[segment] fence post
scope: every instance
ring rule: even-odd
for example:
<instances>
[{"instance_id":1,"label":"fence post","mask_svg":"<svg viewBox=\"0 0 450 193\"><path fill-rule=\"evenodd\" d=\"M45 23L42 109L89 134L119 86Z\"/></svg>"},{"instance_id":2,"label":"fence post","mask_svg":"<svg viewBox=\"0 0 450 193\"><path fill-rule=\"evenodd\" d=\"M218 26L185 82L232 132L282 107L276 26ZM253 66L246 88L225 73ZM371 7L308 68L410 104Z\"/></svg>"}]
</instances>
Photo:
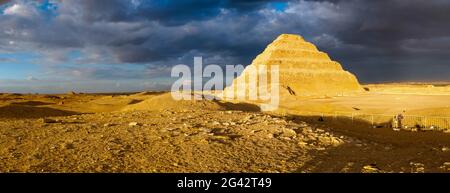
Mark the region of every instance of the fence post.
<instances>
[{"instance_id":1,"label":"fence post","mask_svg":"<svg viewBox=\"0 0 450 193\"><path fill-rule=\"evenodd\" d=\"M371 123L373 127L374 124L374 115L371 115Z\"/></svg>"},{"instance_id":2,"label":"fence post","mask_svg":"<svg viewBox=\"0 0 450 193\"><path fill-rule=\"evenodd\" d=\"M354 113L352 113L351 115L352 125L354 121Z\"/></svg>"},{"instance_id":3,"label":"fence post","mask_svg":"<svg viewBox=\"0 0 450 193\"><path fill-rule=\"evenodd\" d=\"M427 117L424 117L424 126L425 128L428 127L427 124Z\"/></svg>"}]
</instances>

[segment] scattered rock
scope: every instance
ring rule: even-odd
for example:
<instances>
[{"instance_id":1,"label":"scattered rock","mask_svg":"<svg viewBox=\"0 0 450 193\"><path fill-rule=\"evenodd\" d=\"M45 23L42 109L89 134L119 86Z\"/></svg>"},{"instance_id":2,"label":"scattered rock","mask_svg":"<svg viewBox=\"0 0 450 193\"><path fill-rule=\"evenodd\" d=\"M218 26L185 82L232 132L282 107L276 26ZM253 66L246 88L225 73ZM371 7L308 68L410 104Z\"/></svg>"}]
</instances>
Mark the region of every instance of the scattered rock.
<instances>
[{"instance_id":1,"label":"scattered rock","mask_svg":"<svg viewBox=\"0 0 450 193\"><path fill-rule=\"evenodd\" d=\"M348 162L345 167L341 169L341 172L350 172L354 165L354 162Z\"/></svg>"},{"instance_id":2,"label":"scattered rock","mask_svg":"<svg viewBox=\"0 0 450 193\"><path fill-rule=\"evenodd\" d=\"M316 141L317 139L317 137L313 134L307 134L305 140L308 141Z\"/></svg>"},{"instance_id":3,"label":"scattered rock","mask_svg":"<svg viewBox=\"0 0 450 193\"><path fill-rule=\"evenodd\" d=\"M137 122L131 122L127 125L134 127L132 126L141 126L141 124Z\"/></svg>"},{"instance_id":4,"label":"scattered rock","mask_svg":"<svg viewBox=\"0 0 450 193\"><path fill-rule=\"evenodd\" d=\"M278 137L278 139L285 140L289 141L293 139L289 137Z\"/></svg>"},{"instance_id":5,"label":"scattered rock","mask_svg":"<svg viewBox=\"0 0 450 193\"><path fill-rule=\"evenodd\" d=\"M270 139L274 138L274 135L271 133L270 133L266 135L266 138Z\"/></svg>"},{"instance_id":6,"label":"scattered rock","mask_svg":"<svg viewBox=\"0 0 450 193\"><path fill-rule=\"evenodd\" d=\"M296 136L297 134L294 130L286 128L283 128L281 132L278 136L281 137L286 137L291 138Z\"/></svg>"},{"instance_id":7,"label":"scattered rock","mask_svg":"<svg viewBox=\"0 0 450 193\"><path fill-rule=\"evenodd\" d=\"M312 129L309 127L305 127L304 129L303 127L302 133L306 135L307 134L312 133Z\"/></svg>"},{"instance_id":8,"label":"scattered rock","mask_svg":"<svg viewBox=\"0 0 450 193\"><path fill-rule=\"evenodd\" d=\"M361 172L364 173L380 173L381 171L382 170L375 165L377 164L369 164L371 165L367 165L362 168Z\"/></svg>"},{"instance_id":9,"label":"scattered rock","mask_svg":"<svg viewBox=\"0 0 450 193\"><path fill-rule=\"evenodd\" d=\"M309 127L307 126L309 125L304 122L303 122L299 124L299 127L304 128L305 127Z\"/></svg>"},{"instance_id":10,"label":"scattered rock","mask_svg":"<svg viewBox=\"0 0 450 193\"><path fill-rule=\"evenodd\" d=\"M227 140L231 139L227 136L210 136L208 140L212 142L216 142L224 144L228 144L229 146L230 142Z\"/></svg>"},{"instance_id":11,"label":"scattered rock","mask_svg":"<svg viewBox=\"0 0 450 193\"><path fill-rule=\"evenodd\" d=\"M109 127L115 125L110 123L106 123L102 126L107 127Z\"/></svg>"},{"instance_id":12,"label":"scattered rock","mask_svg":"<svg viewBox=\"0 0 450 193\"><path fill-rule=\"evenodd\" d=\"M411 172L414 173L424 173L425 171L425 167L424 167L425 165L421 163L411 162L410 161L411 168Z\"/></svg>"},{"instance_id":13,"label":"scattered rock","mask_svg":"<svg viewBox=\"0 0 450 193\"><path fill-rule=\"evenodd\" d=\"M225 134L225 129L221 128L215 128L211 130L211 134L212 133L215 135L225 135L226 133Z\"/></svg>"},{"instance_id":14,"label":"scattered rock","mask_svg":"<svg viewBox=\"0 0 450 193\"><path fill-rule=\"evenodd\" d=\"M450 151L450 148L448 147L442 147L442 149L440 149L444 152L446 152Z\"/></svg>"},{"instance_id":15,"label":"scattered rock","mask_svg":"<svg viewBox=\"0 0 450 193\"><path fill-rule=\"evenodd\" d=\"M301 141L297 143L300 147L304 148L308 146L308 143L304 142L305 141Z\"/></svg>"},{"instance_id":16,"label":"scattered rock","mask_svg":"<svg viewBox=\"0 0 450 193\"><path fill-rule=\"evenodd\" d=\"M243 118L245 119L242 120L246 121L250 120L254 117L251 115L249 115Z\"/></svg>"},{"instance_id":17,"label":"scattered rock","mask_svg":"<svg viewBox=\"0 0 450 193\"><path fill-rule=\"evenodd\" d=\"M175 131L171 133L171 136L174 137L179 136L181 133L177 131Z\"/></svg>"},{"instance_id":18,"label":"scattered rock","mask_svg":"<svg viewBox=\"0 0 450 193\"><path fill-rule=\"evenodd\" d=\"M286 121L281 119L282 120L275 120L274 123L281 124L287 124L287 122Z\"/></svg>"},{"instance_id":19,"label":"scattered rock","mask_svg":"<svg viewBox=\"0 0 450 193\"><path fill-rule=\"evenodd\" d=\"M341 144L341 141L338 139L334 137L323 136L319 136L318 138L319 142L321 145L330 146L337 146Z\"/></svg>"},{"instance_id":20,"label":"scattered rock","mask_svg":"<svg viewBox=\"0 0 450 193\"><path fill-rule=\"evenodd\" d=\"M42 118L41 121L43 123L58 123L58 121L53 119L47 118Z\"/></svg>"},{"instance_id":21,"label":"scattered rock","mask_svg":"<svg viewBox=\"0 0 450 193\"><path fill-rule=\"evenodd\" d=\"M445 171L450 172L450 162L444 162L442 166L440 166L440 169L447 170Z\"/></svg>"},{"instance_id":22,"label":"scattered rock","mask_svg":"<svg viewBox=\"0 0 450 193\"><path fill-rule=\"evenodd\" d=\"M178 128L165 128L166 131L171 131L178 130Z\"/></svg>"}]
</instances>

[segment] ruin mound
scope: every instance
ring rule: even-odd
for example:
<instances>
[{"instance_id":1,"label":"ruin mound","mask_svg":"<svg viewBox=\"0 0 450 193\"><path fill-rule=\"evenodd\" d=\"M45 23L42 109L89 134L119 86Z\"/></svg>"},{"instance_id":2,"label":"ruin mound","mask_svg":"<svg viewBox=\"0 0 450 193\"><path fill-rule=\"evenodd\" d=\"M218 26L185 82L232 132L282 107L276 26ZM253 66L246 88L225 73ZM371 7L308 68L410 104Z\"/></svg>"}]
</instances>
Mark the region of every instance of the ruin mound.
<instances>
[{"instance_id":1,"label":"ruin mound","mask_svg":"<svg viewBox=\"0 0 450 193\"><path fill-rule=\"evenodd\" d=\"M176 110L174 111L183 110L194 110L198 109L215 110L222 110L226 109L217 102L206 100L177 100L173 99L171 93L165 93L160 95L150 96L141 102L134 104L129 105L122 109L123 111L144 110Z\"/></svg>"}]
</instances>

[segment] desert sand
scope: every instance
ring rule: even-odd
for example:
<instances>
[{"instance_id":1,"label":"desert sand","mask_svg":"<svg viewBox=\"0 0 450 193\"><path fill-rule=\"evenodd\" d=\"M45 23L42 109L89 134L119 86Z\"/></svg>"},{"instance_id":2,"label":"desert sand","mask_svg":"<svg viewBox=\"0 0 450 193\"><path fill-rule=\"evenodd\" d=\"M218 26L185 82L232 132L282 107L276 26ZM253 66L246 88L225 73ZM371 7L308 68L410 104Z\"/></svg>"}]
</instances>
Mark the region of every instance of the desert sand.
<instances>
[{"instance_id":1,"label":"desert sand","mask_svg":"<svg viewBox=\"0 0 450 193\"><path fill-rule=\"evenodd\" d=\"M448 172L450 157L450 134L435 131L419 132L400 131L396 132L389 128L373 128L365 122L352 123L327 121L319 122L317 117L273 112L267 113L259 112L258 106L250 104L213 101L174 101L168 93L145 92L136 94L91 94L37 95L1 94L0 121L0 172L7 172L425 172ZM449 114L443 108L449 105L448 95L381 94L368 92L360 96L352 96L332 98L315 98L305 99L298 105L289 108L320 110L345 109L356 106L365 112L393 112L406 106L410 107L408 111L424 114ZM385 104L392 104L394 108L390 109ZM417 103L419 99L427 102Z\"/></svg>"}]
</instances>

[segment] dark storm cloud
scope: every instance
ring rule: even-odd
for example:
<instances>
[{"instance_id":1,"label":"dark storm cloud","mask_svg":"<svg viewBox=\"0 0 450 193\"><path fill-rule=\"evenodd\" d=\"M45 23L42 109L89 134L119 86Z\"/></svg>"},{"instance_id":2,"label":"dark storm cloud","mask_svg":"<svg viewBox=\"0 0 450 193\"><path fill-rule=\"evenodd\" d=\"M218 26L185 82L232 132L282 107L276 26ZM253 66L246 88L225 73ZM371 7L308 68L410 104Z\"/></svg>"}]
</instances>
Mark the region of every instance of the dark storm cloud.
<instances>
[{"instance_id":1,"label":"dark storm cloud","mask_svg":"<svg viewBox=\"0 0 450 193\"><path fill-rule=\"evenodd\" d=\"M356 1L341 1L337 3L341 8L348 9L352 19L348 21L342 30L331 31L330 33L344 44L343 48L332 49L322 48L329 51L344 63L355 63L349 67L357 73L364 75L361 79L366 81L387 79L392 80L410 80L419 79L448 80L450 76L450 51L449 47L450 29L449 21L450 1L437 0L429 1L414 0L410 1L402 0ZM356 49L351 47L345 48L345 45L359 45Z\"/></svg>"},{"instance_id":2,"label":"dark storm cloud","mask_svg":"<svg viewBox=\"0 0 450 193\"><path fill-rule=\"evenodd\" d=\"M449 12L450 10L450 2L438 0L427 1L417 0L390 0L368 1L360 1L355 0L337 3L345 9L349 9L353 15L354 19L343 31L338 31L337 35L344 41L351 43L361 44L382 45L396 43L405 39L416 38L424 38L448 36L450 31L450 25L447 25L450 18Z\"/></svg>"},{"instance_id":3,"label":"dark storm cloud","mask_svg":"<svg viewBox=\"0 0 450 193\"><path fill-rule=\"evenodd\" d=\"M37 50L47 57L41 63L63 63L70 58L67 53L78 49L84 57L75 61L80 64L107 63L137 63L167 66L183 63L192 63L192 56L204 56L208 62L227 64L247 64L272 40L281 33L296 33L315 43L321 49L343 64L345 68L357 74L362 81L425 79L440 79L449 80L450 72L450 1L446 0L346 0L271 1L267 0L244 1L232 0L162 1L126 0L63 0L46 1L57 5L56 14L52 17L46 16L47 10L38 9L28 1L14 1L9 4L21 5L3 12L0 21L3 30L0 34L0 50ZM284 10L277 10L272 3L287 3ZM102 69L94 72L108 73L106 69Z\"/></svg>"},{"instance_id":4,"label":"dark storm cloud","mask_svg":"<svg viewBox=\"0 0 450 193\"><path fill-rule=\"evenodd\" d=\"M208 20L220 14L223 9L230 9L244 13L260 9L264 7L268 3L273 1L271 0L197 0L193 1L179 0L137 0L133 1L121 0L81 0L77 3L83 12L83 18L88 21L97 21L101 20L110 21L122 21L143 20L156 21L166 25L181 25L191 21L197 21ZM285 0L279 0L276 2L284 2Z\"/></svg>"},{"instance_id":5,"label":"dark storm cloud","mask_svg":"<svg viewBox=\"0 0 450 193\"><path fill-rule=\"evenodd\" d=\"M65 1L52 1L58 4L58 12L56 18L49 19L43 16L41 11L34 10L32 4L25 1L15 1L19 6L12 8L8 13L14 10L13 14L3 15L0 23L7 29L11 29L11 33L1 35L8 39L22 41L44 50L49 49L70 49L90 47L105 47L115 53L114 57L120 62L130 62L134 63L153 62L175 57L180 57L193 50L198 50L203 53L217 53L222 52L234 54L243 51L249 51L254 42L240 41L246 45L235 42L237 35L250 31L254 26L260 22L258 16L255 12L267 5L268 1L238 1L234 0L228 1L149 1L99 0L95 1L89 0L76 1L69 0ZM32 15L24 13L37 13Z\"/></svg>"}]
</instances>

